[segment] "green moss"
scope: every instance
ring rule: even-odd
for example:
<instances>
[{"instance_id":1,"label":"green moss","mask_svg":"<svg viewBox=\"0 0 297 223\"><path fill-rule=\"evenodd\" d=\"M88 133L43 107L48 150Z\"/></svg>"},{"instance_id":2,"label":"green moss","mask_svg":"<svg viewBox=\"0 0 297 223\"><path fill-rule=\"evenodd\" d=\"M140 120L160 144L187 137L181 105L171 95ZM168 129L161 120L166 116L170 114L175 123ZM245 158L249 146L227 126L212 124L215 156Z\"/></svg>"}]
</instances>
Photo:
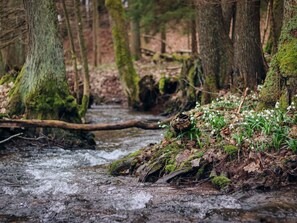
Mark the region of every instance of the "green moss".
<instances>
[{"instance_id":1,"label":"green moss","mask_svg":"<svg viewBox=\"0 0 297 223\"><path fill-rule=\"evenodd\" d=\"M212 184L220 189L222 189L229 185L231 182L231 180L225 176L221 175L220 176L216 176L211 179Z\"/></svg>"},{"instance_id":2,"label":"green moss","mask_svg":"<svg viewBox=\"0 0 297 223\"><path fill-rule=\"evenodd\" d=\"M160 79L158 83L158 87L161 94L164 94L164 90L166 82L166 78L164 74L162 74L162 77Z\"/></svg>"},{"instance_id":3,"label":"green moss","mask_svg":"<svg viewBox=\"0 0 297 223\"><path fill-rule=\"evenodd\" d=\"M201 158L204 154L204 153L205 152L201 151L197 153L197 158Z\"/></svg>"},{"instance_id":4,"label":"green moss","mask_svg":"<svg viewBox=\"0 0 297 223\"><path fill-rule=\"evenodd\" d=\"M230 155L232 155L237 154L238 150L239 150L237 146L231 145L225 145L224 147L224 151Z\"/></svg>"},{"instance_id":5,"label":"green moss","mask_svg":"<svg viewBox=\"0 0 297 223\"><path fill-rule=\"evenodd\" d=\"M87 109L89 105L89 97L85 95L83 95L82 102L82 103L79 110L79 115L82 117L84 117L87 111Z\"/></svg>"},{"instance_id":6,"label":"green moss","mask_svg":"<svg viewBox=\"0 0 297 223\"><path fill-rule=\"evenodd\" d=\"M165 166L165 171L168 173L170 173L176 170L176 164L169 164Z\"/></svg>"},{"instance_id":7,"label":"green moss","mask_svg":"<svg viewBox=\"0 0 297 223\"><path fill-rule=\"evenodd\" d=\"M0 80L0 85L4 85L3 84L12 82L14 83L16 79L17 76L13 74L9 73L5 74Z\"/></svg>"},{"instance_id":8,"label":"green moss","mask_svg":"<svg viewBox=\"0 0 297 223\"><path fill-rule=\"evenodd\" d=\"M289 42L284 42L280 47L277 53L277 58L280 70L282 74L282 76L287 77L293 77L297 78L297 39L295 38L288 41Z\"/></svg>"},{"instance_id":9,"label":"green moss","mask_svg":"<svg viewBox=\"0 0 297 223\"><path fill-rule=\"evenodd\" d=\"M286 110L289 105L289 97L287 91L283 90L281 95L279 99L279 107L282 111L286 111Z\"/></svg>"},{"instance_id":10,"label":"green moss","mask_svg":"<svg viewBox=\"0 0 297 223\"><path fill-rule=\"evenodd\" d=\"M142 150L138 150L128 155L128 158L133 158L141 154Z\"/></svg>"}]
</instances>

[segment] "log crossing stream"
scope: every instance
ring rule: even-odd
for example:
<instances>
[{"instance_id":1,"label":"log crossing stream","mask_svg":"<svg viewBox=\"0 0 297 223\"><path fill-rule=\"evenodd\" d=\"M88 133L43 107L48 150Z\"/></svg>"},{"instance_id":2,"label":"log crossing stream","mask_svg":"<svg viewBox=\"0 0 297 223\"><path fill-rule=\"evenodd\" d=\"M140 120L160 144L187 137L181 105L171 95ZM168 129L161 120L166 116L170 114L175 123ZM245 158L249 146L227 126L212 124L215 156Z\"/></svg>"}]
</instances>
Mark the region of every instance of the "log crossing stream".
<instances>
[{"instance_id":1,"label":"log crossing stream","mask_svg":"<svg viewBox=\"0 0 297 223\"><path fill-rule=\"evenodd\" d=\"M290 188L285 191L271 192L238 192L234 194L224 195L207 185L193 187L177 188L166 185L139 183L136 178L128 177L113 177L108 175L106 167L111 161L143 147L151 143L158 143L162 138L163 130L144 130L132 128L123 130L95 132L97 144L97 150L65 150L57 147L45 148L39 148L35 146L20 149L12 148L0 151L0 222L95 222L105 223L118 222L142 223L147 222L297 222L297 188ZM127 110L117 106L100 106L89 110L88 119L95 123L106 123L136 119L154 119L159 118L148 114L132 113Z\"/></svg>"}]
</instances>

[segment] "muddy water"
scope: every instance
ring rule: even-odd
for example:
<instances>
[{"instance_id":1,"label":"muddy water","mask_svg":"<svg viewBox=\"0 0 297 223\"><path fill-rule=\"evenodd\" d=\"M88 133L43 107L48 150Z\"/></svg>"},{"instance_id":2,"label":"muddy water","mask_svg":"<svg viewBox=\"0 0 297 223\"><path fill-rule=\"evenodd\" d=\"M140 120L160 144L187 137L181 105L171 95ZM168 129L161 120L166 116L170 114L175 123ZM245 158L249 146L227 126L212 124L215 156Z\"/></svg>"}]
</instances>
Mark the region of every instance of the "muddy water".
<instances>
[{"instance_id":1,"label":"muddy water","mask_svg":"<svg viewBox=\"0 0 297 223\"><path fill-rule=\"evenodd\" d=\"M286 191L262 193L254 191L229 195L220 194L207 185L177 189L168 185L143 184L138 182L136 178L124 177L112 177L107 174L106 167L111 161L151 143L157 143L162 137L162 131L148 131L132 129L127 130L108 132L96 132L97 150L81 150L71 151L58 148L38 148L34 147L18 149L12 148L0 151L0 222L268 222L297 222L297 188L292 188ZM151 115L131 113L119 107L105 107L92 108L87 117L93 122L110 122L137 118L156 119Z\"/></svg>"}]
</instances>

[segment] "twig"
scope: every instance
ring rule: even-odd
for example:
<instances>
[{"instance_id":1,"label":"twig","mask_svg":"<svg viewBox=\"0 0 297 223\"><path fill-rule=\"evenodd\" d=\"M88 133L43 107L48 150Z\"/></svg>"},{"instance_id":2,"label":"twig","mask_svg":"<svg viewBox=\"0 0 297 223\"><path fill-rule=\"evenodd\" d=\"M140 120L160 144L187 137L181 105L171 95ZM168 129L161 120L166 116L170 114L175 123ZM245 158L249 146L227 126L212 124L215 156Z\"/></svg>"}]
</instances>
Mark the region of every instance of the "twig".
<instances>
[{"instance_id":1,"label":"twig","mask_svg":"<svg viewBox=\"0 0 297 223\"><path fill-rule=\"evenodd\" d=\"M24 133L20 133L13 135L8 138L4 140L0 141L0 144L4 143L10 140L23 134Z\"/></svg>"},{"instance_id":2,"label":"twig","mask_svg":"<svg viewBox=\"0 0 297 223\"><path fill-rule=\"evenodd\" d=\"M18 138L26 140L35 141L37 141L41 139L48 138L45 136L41 136L37 138L30 138L26 137L18 136Z\"/></svg>"},{"instance_id":3,"label":"twig","mask_svg":"<svg viewBox=\"0 0 297 223\"><path fill-rule=\"evenodd\" d=\"M247 95L247 93L249 89L250 88L246 88L244 92L244 94L241 102L238 108L237 113L238 114L239 114L244 103L245 99Z\"/></svg>"}]
</instances>

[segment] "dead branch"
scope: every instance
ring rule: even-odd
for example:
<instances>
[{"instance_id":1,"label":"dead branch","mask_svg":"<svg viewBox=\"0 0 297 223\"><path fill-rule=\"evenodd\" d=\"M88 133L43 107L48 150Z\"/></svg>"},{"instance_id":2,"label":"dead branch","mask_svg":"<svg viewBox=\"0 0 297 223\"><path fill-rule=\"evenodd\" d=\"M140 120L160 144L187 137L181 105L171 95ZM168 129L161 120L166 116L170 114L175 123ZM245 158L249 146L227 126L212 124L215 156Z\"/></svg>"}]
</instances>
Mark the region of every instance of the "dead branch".
<instances>
[{"instance_id":1,"label":"dead branch","mask_svg":"<svg viewBox=\"0 0 297 223\"><path fill-rule=\"evenodd\" d=\"M20 133L13 135L8 138L4 140L0 141L0 144L2 144L10 140L23 134L24 133Z\"/></svg>"},{"instance_id":2,"label":"dead branch","mask_svg":"<svg viewBox=\"0 0 297 223\"><path fill-rule=\"evenodd\" d=\"M21 120L9 119L5 120L3 119L1 120L0 121L0 128L28 128L32 127L34 128L39 127L43 127L58 128L72 130L94 131L111 130L117 130L131 128L136 127L134 128L147 129L160 129L160 128L159 124L155 122L153 123L145 121L137 120L131 120L123 122L112 123L106 124L78 124L55 120Z\"/></svg>"},{"instance_id":3,"label":"dead branch","mask_svg":"<svg viewBox=\"0 0 297 223\"><path fill-rule=\"evenodd\" d=\"M246 88L244 92L242 100L238 108L237 113L238 114L239 114L244 103L245 99L247 95L247 93L249 89L250 88Z\"/></svg>"}]
</instances>

